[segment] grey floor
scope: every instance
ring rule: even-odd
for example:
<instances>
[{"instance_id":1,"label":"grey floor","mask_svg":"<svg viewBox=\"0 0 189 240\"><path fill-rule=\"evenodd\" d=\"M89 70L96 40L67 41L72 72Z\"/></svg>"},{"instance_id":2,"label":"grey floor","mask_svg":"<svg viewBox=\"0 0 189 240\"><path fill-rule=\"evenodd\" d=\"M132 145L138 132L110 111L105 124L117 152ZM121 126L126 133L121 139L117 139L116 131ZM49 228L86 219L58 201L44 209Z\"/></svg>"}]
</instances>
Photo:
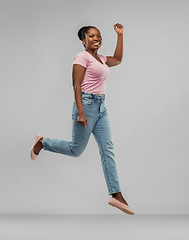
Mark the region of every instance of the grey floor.
<instances>
[{"instance_id":1,"label":"grey floor","mask_svg":"<svg viewBox=\"0 0 189 240\"><path fill-rule=\"evenodd\" d=\"M173 239L182 240L189 240L189 215L137 215L131 216L124 214L119 215L0 215L0 239L3 240L28 240L32 239L37 240L49 240L51 239L56 240L63 239L70 240L74 239L81 240L114 240L122 239L135 240L147 239L154 240L175 240Z\"/></svg>"}]
</instances>

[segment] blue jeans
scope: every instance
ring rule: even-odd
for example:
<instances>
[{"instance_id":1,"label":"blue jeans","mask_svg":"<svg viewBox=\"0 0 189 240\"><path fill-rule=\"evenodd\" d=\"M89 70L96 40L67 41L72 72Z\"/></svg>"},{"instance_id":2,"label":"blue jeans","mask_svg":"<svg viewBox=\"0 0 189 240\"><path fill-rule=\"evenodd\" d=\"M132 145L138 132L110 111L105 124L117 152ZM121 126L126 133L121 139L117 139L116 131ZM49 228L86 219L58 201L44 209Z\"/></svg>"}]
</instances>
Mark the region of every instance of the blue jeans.
<instances>
[{"instance_id":1,"label":"blue jeans","mask_svg":"<svg viewBox=\"0 0 189 240\"><path fill-rule=\"evenodd\" d=\"M84 150L92 132L98 145L104 174L109 194L110 196L114 193L121 192L117 173L116 164L114 158L113 145L112 140L110 123L108 113L104 103L105 95L98 95L82 92L82 100L84 112L87 118L87 127L80 126L77 121L78 113L77 108L75 102L73 103L72 114L73 125L72 132L72 141L59 140L59 139L46 138L44 137L42 142L44 150L46 150L74 157L80 156Z\"/></svg>"}]
</instances>

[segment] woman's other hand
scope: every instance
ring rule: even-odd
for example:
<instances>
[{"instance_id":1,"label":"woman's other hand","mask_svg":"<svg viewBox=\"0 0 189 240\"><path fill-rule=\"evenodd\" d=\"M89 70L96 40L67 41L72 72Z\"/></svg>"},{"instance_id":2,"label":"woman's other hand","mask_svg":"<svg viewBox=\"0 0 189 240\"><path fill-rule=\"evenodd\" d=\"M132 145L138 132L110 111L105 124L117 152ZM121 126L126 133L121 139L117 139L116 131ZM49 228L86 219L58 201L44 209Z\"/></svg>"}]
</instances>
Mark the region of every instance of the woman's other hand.
<instances>
[{"instance_id":1,"label":"woman's other hand","mask_svg":"<svg viewBox=\"0 0 189 240\"><path fill-rule=\"evenodd\" d=\"M78 116L77 120L78 124L80 124L82 126L86 127L87 125L87 119L85 115L86 114L82 114Z\"/></svg>"},{"instance_id":2,"label":"woman's other hand","mask_svg":"<svg viewBox=\"0 0 189 240\"><path fill-rule=\"evenodd\" d=\"M119 24L120 23L115 23L114 26L114 30L119 34L123 33L124 28L123 25Z\"/></svg>"}]
</instances>

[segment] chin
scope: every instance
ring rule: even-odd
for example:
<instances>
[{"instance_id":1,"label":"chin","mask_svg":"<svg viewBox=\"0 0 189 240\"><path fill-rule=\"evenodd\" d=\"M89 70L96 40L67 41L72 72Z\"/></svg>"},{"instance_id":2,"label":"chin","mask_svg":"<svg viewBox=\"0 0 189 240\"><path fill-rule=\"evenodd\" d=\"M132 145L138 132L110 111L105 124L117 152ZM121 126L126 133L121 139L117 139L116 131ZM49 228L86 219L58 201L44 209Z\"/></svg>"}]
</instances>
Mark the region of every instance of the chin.
<instances>
[{"instance_id":1,"label":"chin","mask_svg":"<svg viewBox=\"0 0 189 240\"><path fill-rule=\"evenodd\" d=\"M101 47L100 46L98 47L93 47L93 50L97 50Z\"/></svg>"}]
</instances>

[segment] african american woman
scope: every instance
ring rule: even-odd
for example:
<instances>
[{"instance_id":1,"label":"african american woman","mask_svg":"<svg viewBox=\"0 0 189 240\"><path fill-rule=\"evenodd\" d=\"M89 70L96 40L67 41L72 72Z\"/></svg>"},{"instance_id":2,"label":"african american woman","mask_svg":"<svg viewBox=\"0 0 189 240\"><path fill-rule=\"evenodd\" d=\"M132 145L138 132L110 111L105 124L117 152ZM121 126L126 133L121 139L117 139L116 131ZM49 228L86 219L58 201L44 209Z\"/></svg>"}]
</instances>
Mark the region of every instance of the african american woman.
<instances>
[{"instance_id":1,"label":"african american woman","mask_svg":"<svg viewBox=\"0 0 189 240\"><path fill-rule=\"evenodd\" d=\"M72 109L72 140L70 141L43 137L41 134L37 134L35 138L34 143L31 149L31 159L35 160L42 149L56 153L62 154L73 157L77 157L81 155L85 148L92 132L98 145L101 158L102 166L109 194L111 197L108 203L113 206L130 215L134 215L134 213L125 200L121 192L114 155L109 116L105 104L105 88L106 80L110 72L110 68L121 63L123 52L123 25L116 23L114 25L114 29L117 34L117 45L113 56L104 56L97 53L102 43L102 37L99 29L93 26L86 26L81 28L78 32L78 37L81 40L85 50L79 53L73 60L73 70L72 74L74 95L75 99Z\"/></svg>"}]
</instances>

